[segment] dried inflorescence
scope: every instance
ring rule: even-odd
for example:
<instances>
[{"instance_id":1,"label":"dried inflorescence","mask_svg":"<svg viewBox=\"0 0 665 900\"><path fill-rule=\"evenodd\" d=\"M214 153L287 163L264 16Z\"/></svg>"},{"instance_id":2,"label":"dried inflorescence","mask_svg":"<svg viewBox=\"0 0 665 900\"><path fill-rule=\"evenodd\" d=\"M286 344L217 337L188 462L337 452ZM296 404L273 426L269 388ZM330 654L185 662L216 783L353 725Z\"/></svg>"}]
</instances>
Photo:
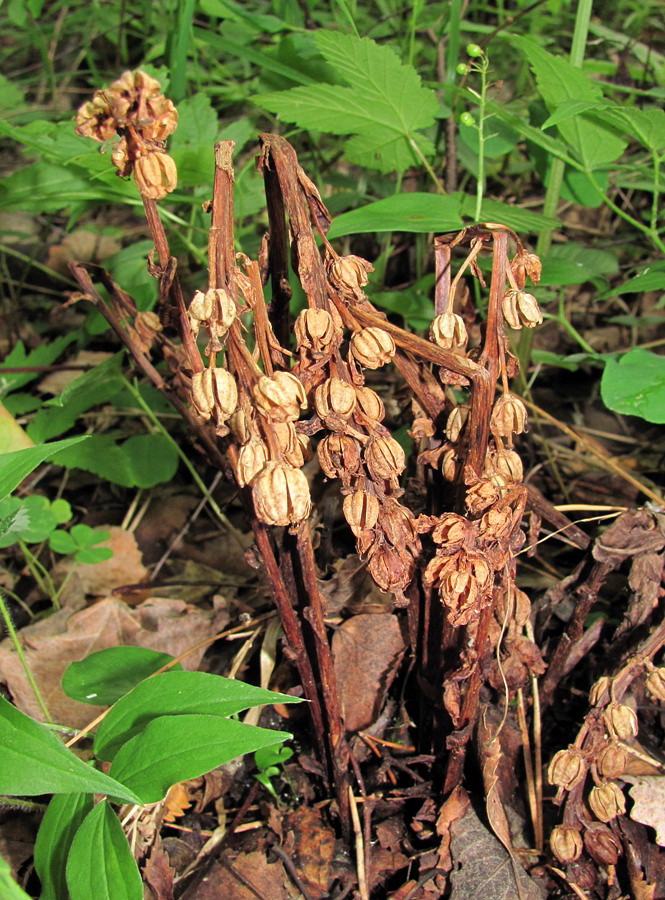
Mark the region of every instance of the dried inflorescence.
<instances>
[{"instance_id":1,"label":"dried inflorescence","mask_svg":"<svg viewBox=\"0 0 665 900\"><path fill-rule=\"evenodd\" d=\"M142 196L155 200L161 199L176 188L177 180L175 164L165 151L165 140L176 128L178 119L175 107L161 92L159 82L138 69L133 72L127 71L108 88L95 93L92 100L85 103L79 108L76 118L76 131L80 136L89 137L98 142L105 142L119 135L120 139L113 149L111 157L119 175L126 176L133 173L135 182Z\"/></svg>"}]
</instances>

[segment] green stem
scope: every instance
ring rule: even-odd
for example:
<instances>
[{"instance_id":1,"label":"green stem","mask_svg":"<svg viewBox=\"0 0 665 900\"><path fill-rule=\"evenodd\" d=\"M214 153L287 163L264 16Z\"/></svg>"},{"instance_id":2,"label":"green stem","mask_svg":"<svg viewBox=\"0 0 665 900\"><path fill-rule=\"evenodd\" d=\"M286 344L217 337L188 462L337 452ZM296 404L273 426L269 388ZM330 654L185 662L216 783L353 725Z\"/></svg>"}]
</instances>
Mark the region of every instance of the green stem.
<instances>
[{"instance_id":1,"label":"green stem","mask_svg":"<svg viewBox=\"0 0 665 900\"><path fill-rule=\"evenodd\" d=\"M484 130L486 109L485 110L486 100L488 63L487 57L483 55L480 65L478 69L481 79L481 83L478 106L478 123L477 127L479 144L477 190L476 191L476 203L474 219L475 222L480 222L482 211L482 202L484 197L485 191Z\"/></svg>"},{"instance_id":2,"label":"green stem","mask_svg":"<svg viewBox=\"0 0 665 900\"><path fill-rule=\"evenodd\" d=\"M52 578L46 569L23 541L19 539L18 543L29 571L43 593L47 595L52 604L55 609L59 609L57 594Z\"/></svg>"},{"instance_id":3,"label":"green stem","mask_svg":"<svg viewBox=\"0 0 665 900\"><path fill-rule=\"evenodd\" d=\"M419 158L436 187L437 193L441 194L445 194L445 191L438 177L415 140L408 134L407 138L413 150Z\"/></svg>"},{"instance_id":4,"label":"green stem","mask_svg":"<svg viewBox=\"0 0 665 900\"><path fill-rule=\"evenodd\" d=\"M45 721L49 722L52 718L47 706L43 698L28 664L16 632L13 625L9 611L5 603L3 594L0 590L0 613L9 637L32 690L40 708Z\"/></svg>"}]
</instances>

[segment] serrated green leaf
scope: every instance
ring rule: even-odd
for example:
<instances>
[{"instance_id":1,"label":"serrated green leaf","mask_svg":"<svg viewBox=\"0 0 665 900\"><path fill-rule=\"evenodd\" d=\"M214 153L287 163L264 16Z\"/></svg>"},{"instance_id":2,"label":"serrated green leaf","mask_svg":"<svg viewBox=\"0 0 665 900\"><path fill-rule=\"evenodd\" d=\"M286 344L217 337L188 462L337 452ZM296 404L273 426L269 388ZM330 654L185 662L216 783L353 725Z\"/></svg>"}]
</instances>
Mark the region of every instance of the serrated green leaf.
<instances>
[{"instance_id":1,"label":"serrated green leaf","mask_svg":"<svg viewBox=\"0 0 665 900\"><path fill-rule=\"evenodd\" d=\"M518 47L534 72L539 92L552 114L559 105L568 100L595 102L602 101L602 90L588 76L561 57L553 56L529 38L513 36L509 39ZM574 150L587 170L592 171L615 161L625 149L626 143L609 127L605 126L582 113L558 123L558 131Z\"/></svg>"},{"instance_id":2,"label":"serrated green leaf","mask_svg":"<svg viewBox=\"0 0 665 900\"><path fill-rule=\"evenodd\" d=\"M609 102L602 100L586 100L568 99L558 104L555 110L546 120L540 128L544 130L582 113L603 108L610 105Z\"/></svg>"},{"instance_id":3,"label":"serrated green leaf","mask_svg":"<svg viewBox=\"0 0 665 900\"><path fill-rule=\"evenodd\" d=\"M616 274L619 269L617 257L612 252L590 248L585 245L572 242L553 246L548 255L542 259L542 271L539 284L543 286L561 286L581 284L593 279Z\"/></svg>"},{"instance_id":4,"label":"serrated green leaf","mask_svg":"<svg viewBox=\"0 0 665 900\"><path fill-rule=\"evenodd\" d=\"M55 462L68 468L82 468L121 486L147 488L170 480L177 469L179 459L176 450L167 438L158 433L131 437L122 443L117 443L113 437L106 435L89 435L88 444L81 448L75 447L57 455Z\"/></svg>"},{"instance_id":5,"label":"serrated green leaf","mask_svg":"<svg viewBox=\"0 0 665 900\"><path fill-rule=\"evenodd\" d=\"M153 718L143 730L120 748L114 758L109 771L138 794L144 803L158 802L173 784L199 776L237 757L291 738L290 734L243 724L235 720L209 715L182 714Z\"/></svg>"},{"instance_id":6,"label":"serrated green leaf","mask_svg":"<svg viewBox=\"0 0 665 900\"><path fill-rule=\"evenodd\" d=\"M170 655L146 648L126 646L105 649L91 654L81 661L71 663L65 670L62 677L61 684L64 693L74 700L94 705L110 706L174 658ZM179 663L171 668L175 671L181 671L182 667Z\"/></svg>"},{"instance_id":7,"label":"serrated green leaf","mask_svg":"<svg viewBox=\"0 0 665 900\"><path fill-rule=\"evenodd\" d=\"M118 701L100 724L94 739L95 756L104 760L112 760L122 745L145 728L152 719L161 716L176 716L184 714L202 714L207 716L226 717L251 707L275 703L299 702L297 698L264 690L235 680L200 672L169 672L145 680Z\"/></svg>"},{"instance_id":8,"label":"serrated green leaf","mask_svg":"<svg viewBox=\"0 0 665 900\"><path fill-rule=\"evenodd\" d=\"M370 39L321 30L315 33L316 44L323 56L348 86L319 85L294 88L288 91L258 96L254 101L279 115L283 120L297 123L300 127L335 134L356 134L347 144L347 153L355 162L382 171L404 171L408 166L422 162L414 143L422 153L431 154L433 147L418 131L432 125L438 106L434 92L424 87L415 69L402 63L390 47L378 45Z\"/></svg>"},{"instance_id":9,"label":"serrated green leaf","mask_svg":"<svg viewBox=\"0 0 665 900\"><path fill-rule=\"evenodd\" d=\"M143 889L140 874L119 820L107 802L103 801L88 814L80 826L72 842L66 868L66 880L71 900L143 900Z\"/></svg>"},{"instance_id":10,"label":"serrated green leaf","mask_svg":"<svg viewBox=\"0 0 665 900\"><path fill-rule=\"evenodd\" d=\"M610 358L606 362L601 381L601 398L608 408L621 414L639 416L647 421L659 424L665 423L665 357L640 349L633 349L618 359Z\"/></svg>"},{"instance_id":11,"label":"serrated green leaf","mask_svg":"<svg viewBox=\"0 0 665 900\"><path fill-rule=\"evenodd\" d=\"M638 275L626 281L614 288L603 296L611 296L620 295L628 293L639 293L649 291L654 291L665 290L665 262L659 261L649 265Z\"/></svg>"},{"instance_id":12,"label":"serrated green leaf","mask_svg":"<svg viewBox=\"0 0 665 900\"><path fill-rule=\"evenodd\" d=\"M616 128L639 142L648 149L654 151L661 151L665 146L665 111L661 108L655 108L646 110L626 106L621 108L617 106L605 110L599 115L605 120L613 124Z\"/></svg>"},{"instance_id":13,"label":"serrated green leaf","mask_svg":"<svg viewBox=\"0 0 665 900\"><path fill-rule=\"evenodd\" d=\"M106 794L118 800L134 803L140 802L137 796L123 785L80 760L72 751L67 749L51 731L21 712L5 699L0 696L0 793L10 796L34 796L43 794L85 792Z\"/></svg>"},{"instance_id":14,"label":"serrated green leaf","mask_svg":"<svg viewBox=\"0 0 665 900\"><path fill-rule=\"evenodd\" d=\"M4 499L22 480L43 462L59 452L70 448L89 438L85 435L51 443L28 448L10 453L0 454L0 500Z\"/></svg>"},{"instance_id":15,"label":"serrated green leaf","mask_svg":"<svg viewBox=\"0 0 665 900\"><path fill-rule=\"evenodd\" d=\"M88 793L59 794L52 798L40 825L34 848L34 865L41 882L40 900L60 900L67 895L65 871L66 863L73 838L81 824L93 807L93 796Z\"/></svg>"},{"instance_id":16,"label":"serrated green leaf","mask_svg":"<svg viewBox=\"0 0 665 900\"><path fill-rule=\"evenodd\" d=\"M350 211L334 218L327 235L329 239L351 234L375 232L401 231L415 233L443 232L461 229L463 225L461 214L461 194L444 196L419 192L412 193L398 194L368 204Z\"/></svg>"},{"instance_id":17,"label":"serrated green leaf","mask_svg":"<svg viewBox=\"0 0 665 900\"><path fill-rule=\"evenodd\" d=\"M73 332L67 335L45 342L33 350L26 352L23 342L19 341L5 357L0 364L0 394L4 395L28 384L40 377L42 372L5 373L3 370L11 368L37 368L52 364L68 345L77 338L77 333Z\"/></svg>"}]
</instances>

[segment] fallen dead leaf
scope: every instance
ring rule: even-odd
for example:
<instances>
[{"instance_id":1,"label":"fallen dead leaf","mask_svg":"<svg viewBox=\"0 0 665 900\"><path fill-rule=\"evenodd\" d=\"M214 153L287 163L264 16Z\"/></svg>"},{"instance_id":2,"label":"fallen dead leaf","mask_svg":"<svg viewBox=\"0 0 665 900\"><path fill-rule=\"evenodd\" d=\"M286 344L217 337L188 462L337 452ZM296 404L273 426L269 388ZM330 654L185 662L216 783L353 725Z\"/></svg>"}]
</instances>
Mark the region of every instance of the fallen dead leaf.
<instances>
[{"instance_id":1,"label":"fallen dead leaf","mask_svg":"<svg viewBox=\"0 0 665 900\"><path fill-rule=\"evenodd\" d=\"M285 833L289 832L289 852L308 890L313 897L322 898L329 896L331 880L336 876L332 866L335 844L335 835L331 828L326 825L319 810L305 806L301 806L285 818L283 827Z\"/></svg>"},{"instance_id":2,"label":"fallen dead leaf","mask_svg":"<svg viewBox=\"0 0 665 900\"><path fill-rule=\"evenodd\" d=\"M130 645L153 649L176 656L225 627L229 619L225 608L204 611L178 600L151 598L132 610L115 598L107 598L89 607L73 613L69 610L60 610L47 619L22 629L19 634L27 661L54 721L80 728L101 712L102 708L80 703L67 697L59 686L62 674L69 663L83 659L91 653L110 647ZM19 660L8 639L0 645L0 681L6 684L18 708L42 722L43 717ZM184 669L195 670L199 665L206 647L199 647L182 661Z\"/></svg>"},{"instance_id":3,"label":"fallen dead leaf","mask_svg":"<svg viewBox=\"0 0 665 900\"><path fill-rule=\"evenodd\" d=\"M171 900L173 893L174 869L169 866L169 857L158 841L152 849L142 871L143 880L148 886L154 900Z\"/></svg>"},{"instance_id":4,"label":"fallen dead leaf","mask_svg":"<svg viewBox=\"0 0 665 900\"><path fill-rule=\"evenodd\" d=\"M65 236L61 242L50 246L48 250L47 265L63 274L69 274L68 263L74 261L92 261L99 262L119 252L121 246L116 239L85 229L78 229Z\"/></svg>"},{"instance_id":5,"label":"fallen dead leaf","mask_svg":"<svg viewBox=\"0 0 665 900\"><path fill-rule=\"evenodd\" d=\"M255 900L260 897L270 900L289 900L294 895L289 892L288 880L281 861L268 862L263 852L258 850L247 854L224 854L224 861L226 865L215 860L201 879L195 881L182 896L184 900L220 900L224 898L231 900Z\"/></svg>"},{"instance_id":6,"label":"fallen dead leaf","mask_svg":"<svg viewBox=\"0 0 665 900\"><path fill-rule=\"evenodd\" d=\"M633 808L629 812L630 817L637 822L654 828L656 832L656 841L659 846L665 847L665 776L648 776L637 777L627 776L623 779L631 784L629 793L634 802Z\"/></svg>"},{"instance_id":7,"label":"fallen dead leaf","mask_svg":"<svg viewBox=\"0 0 665 900\"><path fill-rule=\"evenodd\" d=\"M352 732L371 726L379 714L387 691L394 678L405 651L405 643L397 617L392 614L360 614L347 619L335 632L332 643L335 671L346 730Z\"/></svg>"}]
</instances>

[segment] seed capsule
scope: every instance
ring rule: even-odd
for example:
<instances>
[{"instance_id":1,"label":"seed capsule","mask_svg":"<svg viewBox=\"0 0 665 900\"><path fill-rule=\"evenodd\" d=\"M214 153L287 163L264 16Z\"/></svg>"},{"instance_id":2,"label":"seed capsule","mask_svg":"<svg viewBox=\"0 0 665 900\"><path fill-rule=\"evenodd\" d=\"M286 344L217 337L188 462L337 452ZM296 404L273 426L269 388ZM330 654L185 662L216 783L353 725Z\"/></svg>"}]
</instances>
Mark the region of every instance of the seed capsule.
<instances>
[{"instance_id":1,"label":"seed capsule","mask_svg":"<svg viewBox=\"0 0 665 900\"><path fill-rule=\"evenodd\" d=\"M536 254L526 252L523 250L516 254L514 258L510 261L510 267L514 277L519 287L523 289L526 279L527 275L535 286L540 280L541 271L542 267L540 259Z\"/></svg>"},{"instance_id":2,"label":"seed capsule","mask_svg":"<svg viewBox=\"0 0 665 900\"><path fill-rule=\"evenodd\" d=\"M582 852L583 846L583 842L579 829L572 826L562 825L557 825L552 831L550 838L550 846L553 853L561 863L569 863L578 858Z\"/></svg>"},{"instance_id":3,"label":"seed capsule","mask_svg":"<svg viewBox=\"0 0 665 900\"><path fill-rule=\"evenodd\" d=\"M163 198L177 187L177 171L173 159L166 153L158 150L154 150L136 159L134 163L133 175L135 183L142 195L150 199L158 200Z\"/></svg>"},{"instance_id":4,"label":"seed capsule","mask_svg":"<svg viewBox=\"0 0 665 900\"><path fill-rule=\"evenodd\" d=\"M358 472L361 466L360 445L358 441L348 435L340 434L333 434L322 439L319 444L317 450L320 466L325 475L332 478L339 477L343 479L352 476Z\"/></svg>"},{"instance_id":5,"label":"seed capsule","mask_svg":"<svg viewBox=\"0 0 665 900\"><path fill-rule=\"evenodd\" d=\"M468 418L469 410L468 406L456 406L451 411L446 421L445 432L447 438L453 443L457 441Z\"/></svg>"},{"instance_id":6,"label":"seed capsule","mask_svg":"<svg viewBox=\"0 0 665 900\"><path fill-rule=\"evenodd\" d=\"M665 701L665 667L653 667L647 676L646 681L646 687L650 694L656 699L661 701Z\"/></svg>"},{"instance_id":7,"label":"seed capsule","mask_svg":"<svg viewBox=\"0 0 665 900\"><path fill-rule=\"evenodd\" d=\"M453 313L444 313L434 318L431 324L429 331L430 339L441 348L446 349L455 349L465 347L468 340L468 334L462 317Z\"/></svg>"},{"instance_id":8,"label":"seed capsule","mask_svg":"<svg viewBox=\"0 0 665 900\"><path fill-rule=\"evenodd\" d=\"M311 509L311 502L308 482L306 477L301 470L278 462L269 462L254 480L252 490L255 509L258 519L265 524L283 526L295 524L307 518Z\"/></svg>"},{"instance_id":9,"label":"seed capsule","mask_svg":"<svg viewBox=\"0 0 665 900\"><path fill-rule=\"evenodd\" d=\"M521 329L523 325L528 328L532 328L542 323L543 319L537 300L534 296L521 290L510 290L503 297L501 301L502 312L505 320L512 329Z\"/></svg>"},{"instance_id":10,"label":"seed capsule","mask_svg":"<svg viewBox=\"0 0 665 900\"><path fill-rule=\"evenodd\" d=\"M294 331L297 345L299 349L305 348L311 350L316 354L323 354L341 339L342 331L335 323L331 314L326 310L315 308L309 308L302 311L298 316L294 324Z\"/></svg>"},{"instance_id":11,"label":"seed capsule","mask_svg":"<svg viewBox=\"0 0 665 900\"><path fill-rule=\"evenodd\" d=\"M617 863L622 851L621 845L608 826L597 823L590 823L585 827L584 840L584 845L588 853L596 863L606 866L613 865Z\"/></svg>"},{"instance_id":12,"label":"seed capsule","mask_svg":"<svg viewBox=\"0 0 665 900\"><path fill-rule=\"evenodd\" d=\"M329 280L332 285L339 290L343 297L348 301L362 301L365 295L362 289L368 282L368 273L373 271L373 266L367 261L355 255L351 255L344 257L326 257L326 267Z\"/></svg>"},{"instance_id":13,"label":"seed capsule","mask_svg":"<svg viewBox=\"0 0 665 900\"><path fill-rule=\"evenodd\" d=\"M406 466L405 454L400 444L390 436L383 438L373 438L368 441L364 450L364 459L370 474L375 481L396 479Z\"/></svg>"},{"instance_id":14,"label":"seed capsule","mask_svg":"<svg viewBox=\"0 0 665 900\"><path fill-rule=\"evenodd\" d=\"M268 449L262 441L256 438L243 445L238 452L238 459L236 477L238 484L242 487L251 484L253 480L264 468L268 460Z\"/></svg>"},{"instance_id":15,"label":"seed capsule","mask_svg":"<svg viewBox=\"0 0 665 900\"><path fill-rule=\"evenodd\" d=\"M213 311L213 295L211 291L201 292L203 291L196 291L188 309L189 316L192 322L201 322L211 318Z\"/></svg>"},{"instance_id":16,"label":"seed capsule","mask_svg":"<svg viewBox=\"0 0 665 900\"><path fill-rule=\"evenodd\" d=\"M385 408L383 402L378 394L370 388L363 386L356 386L355 389L357 401L356 408L362 412L367 418L375 422L382 421L385 416Z\"/></svg>"},{"instance_id":17,"label":"seed capsule","mask_svg":"<svg viewBox=\"0 0 665 900\"><path fill-rule=\"evenodd\" d=\"M378 327L373 326L358 330L350 339L350 349L353 356L361 365L371 369L378 369L392 359L396 350L394 340L388 332Z\"/></svg>"},{"instance_id":18,"label":"seed capsule","mask_svg":"<svg viewBox=\"0 0 665 900\"><path fill-rule=\"evenodd\" d=\"M603 717L605 725L610 736L618 740L625 741L630 740L636 736L638 732L638 722L636 714L633 709L623 704L615 703L610 703L604 713Z\"/></svg>"},{"instance_id":19,"label":"seed capsule","mask_svg":"<svg viewBox=\"0 0 665 900\"><path fill-rule=\"evenodd\" d=\"M604 704L608 695L610 684L610 680L608 676L601 676L592 686L589 692L589 702L591 706L596 706Z\"/></svg>"},{"instance_id":20,"label":"seed capsule","mask_svg":"<svg viewBox=\"0 0 665 900\"><path fill-rule=\"evenodd\" d=\"M360 490L346 496L343 503L343 513L353 533L357 536L363 532L374 527L377 521L380 507L378 499L374 496L364 491Z\"/></svg>"},{"instance_id":21,"label":"seed capsule","mask_svg":"<svg viewBox=\"0 0 665 900\"><path fill-rule=\"evenodd\" d=\"M268 421L277 422L295 421L299 418L301 408L306 408L307 402L304 387L296 376L288 372L279 371L270 376L262 375L253 390L253 395L257 409Z\"/></svg>"},{"instance_id":22,"label":"seed capsule","mask_svg":"<svg viewBox=\"0 0 665 900\"><path fill-rule=\"evenodd\" d=\"M286 423L272 423L272 431L280 450L283 460L294 467L299 468L304 464L303 446L300 441L294 425L291 421Z\"/></svg>"},{"instance_id":23,"label":"seed capsule","mask_svg":"<svg viewBox=\"0 0 665 900\"><path fill-rule=\"evenodd\" d=\"M520 434L526 431L527 423L527 413L523 402L516 396L506 392L496 400L490 417L490 429L495 436L512 441L513 435Z\"/></svg>"},{"instance_id":24,"label":"seed capsule","mask_svg":"<svg viewBox=\"0 0 665 900\"><path fill-rule=\"evenodd\" d=\"M331 377L316 388L314 404L317 414L327 425L329 416L333 421L347 420L352 413L356 405L356 390L351 384L337 377Z\"/></svg>"},{"instance_id":25,"label":"seed capsule","mask_svg":"<svg viewBox=\"0 0 665 900\"><path fill-rule=\"evenodd\" d=\"M586 776L587 764L581 752L575 748L569 748L558 751L552 759L548 768L548 780L550 784L570 790Z\"/></svg>"},{"instance_id":26,"label":"seed capsule","mask_svg":"<svg viewBox=\"0 0 665 900\"><path fill-rule=\"evenodd\" d=\"M628 760L628 754L621 746L614 742L609 742L600 752L597 757L596 762L599 773L604 777L611 779L618 778L625 772Z\"/></svg>"},{"instance_id":27,"label":"seed capsule","mask_svg":"<svg viewBox=\"0 0 665 900\"><path fill-rule=\"evenodd\" d=\"M606 824L618 815L622 815L626 812L625 798L621 790L616 783L610 781L593 787L589 793L588 802L591 809L598 819Z\"/></svg>"}]
</instances>

